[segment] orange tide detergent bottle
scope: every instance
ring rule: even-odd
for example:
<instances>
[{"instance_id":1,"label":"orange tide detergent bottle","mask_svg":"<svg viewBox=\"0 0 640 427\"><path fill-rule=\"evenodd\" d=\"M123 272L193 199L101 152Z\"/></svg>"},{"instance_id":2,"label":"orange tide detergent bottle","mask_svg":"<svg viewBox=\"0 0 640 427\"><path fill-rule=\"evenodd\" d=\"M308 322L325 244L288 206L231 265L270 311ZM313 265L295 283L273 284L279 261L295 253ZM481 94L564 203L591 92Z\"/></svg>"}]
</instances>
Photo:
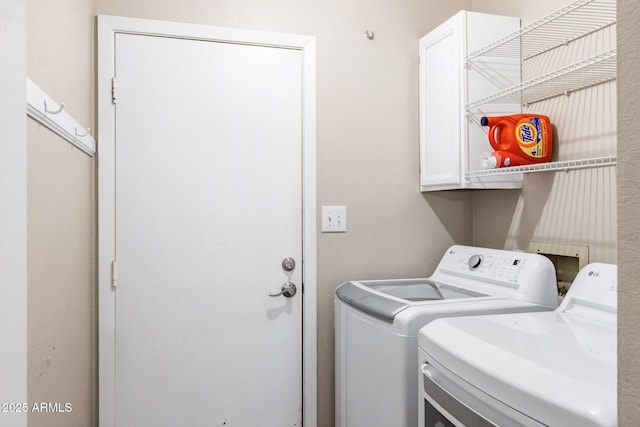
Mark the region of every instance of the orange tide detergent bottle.
<instances>
[{"instance_id":1,"label":"orange tide detergent bottle","mask_svg":"<svg viewBox=\"0 0 640 427\"><path fill-rule=\"evenodd\" d=\"M536 114L516 114L507 116L481 117L481 125L490 127L488 134L490 144L495 151L491 154L485 153L482 159L482 165L485 169L526 165L551 161L552 149L552 129L549 117Z\"/></svg>"}]
</instances>

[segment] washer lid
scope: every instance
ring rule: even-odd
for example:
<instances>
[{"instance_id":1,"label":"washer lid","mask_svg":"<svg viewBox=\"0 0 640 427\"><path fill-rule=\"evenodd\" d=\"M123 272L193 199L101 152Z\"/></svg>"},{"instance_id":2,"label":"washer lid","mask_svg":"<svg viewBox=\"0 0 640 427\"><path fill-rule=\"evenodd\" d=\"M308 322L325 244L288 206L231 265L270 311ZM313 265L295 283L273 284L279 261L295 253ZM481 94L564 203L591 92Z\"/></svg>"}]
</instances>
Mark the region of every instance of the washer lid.
<instances>
[{"instance_id":1,"label":"washer lid","mask_svg":"<svg viewBox=\"0 0 640 427\"><path fill-rule=\"evenodd\" d=\"M403 310L411 306L448 300L478 297L486 297L486 295L465 289L437 283L429 279L397 279L395 280L376 280L356 282L347 282L336 288L336 296L345 303L379 319L392 323L396 315Z\"/></svg>"},{"instance_id":2,"label":"washer lid","mask_svg":"<svg viewBox=\"0 0 640 427\"><path fill-rule=\"evenodd\" d=\"M617 423L616 398L616 325L577 315L555 311L551 312L496 315L443 319L437 319L420 330L419 346L439 364L458 377L492 397L542 423L548 425L613 426Z\"/></svg>"},{"instance_id":3,"label":"washer lid","mask_svg":"<svg viewBox=\"0 0 640 427\"><path fill-rule=\"evenodd\" d=\"M382 320L393 323L393 319L397 313L409 306L408 302L403 302L395 299L391 299L379 294L371 292L351 282L347 282L336 288L336 296L345 303Z\"/></svg>"}]
</instances>

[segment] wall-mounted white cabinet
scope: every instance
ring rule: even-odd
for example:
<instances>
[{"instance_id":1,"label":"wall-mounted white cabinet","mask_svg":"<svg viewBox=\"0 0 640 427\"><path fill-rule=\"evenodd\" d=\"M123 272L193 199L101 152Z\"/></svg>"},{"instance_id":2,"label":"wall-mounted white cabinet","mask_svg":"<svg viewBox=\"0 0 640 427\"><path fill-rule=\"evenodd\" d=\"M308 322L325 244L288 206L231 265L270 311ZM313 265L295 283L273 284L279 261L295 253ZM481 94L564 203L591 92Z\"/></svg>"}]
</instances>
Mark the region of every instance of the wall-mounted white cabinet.
<instances>
[{"instance_id":1,"label":"wall-mounted white cabinet","mask_svg":"<svg viewBox=\"0 0 640 427\"><path fill-rule=\"evenodd\" d=\"M501 98L495 102L485 102L476 114L466 114L466 105L521 83L520 54L518 49L509 55L495 56L486 55L471 62L466 61L467 55L519 29L521 21L517 18L461 11L422 38L419 43L420 68L420 183L422 191L474 188L520 188L522 184L522 174L466 178L466 172L480 168L482 152L493 152L488 142L487 130L480 125L480 115L507 115L521 112L521 102L519 94Z\"/></svg>"}]
</instances>

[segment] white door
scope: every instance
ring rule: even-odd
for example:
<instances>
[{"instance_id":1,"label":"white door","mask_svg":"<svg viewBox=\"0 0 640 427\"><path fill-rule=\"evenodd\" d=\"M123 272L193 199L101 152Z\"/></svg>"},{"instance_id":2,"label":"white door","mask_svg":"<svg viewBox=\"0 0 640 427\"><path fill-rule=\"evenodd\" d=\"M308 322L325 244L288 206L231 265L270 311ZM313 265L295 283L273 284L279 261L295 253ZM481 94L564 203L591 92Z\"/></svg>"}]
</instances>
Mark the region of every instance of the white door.
<instances>
[{"instance_id":1,"label":"white door","mask_svg":"<svg viewBox=\"0 0 640 427\"><path fill-rule=\"evenodd\" d=\"M114 41L115 87L113 162L114 286L109 286L113 301L114 426L298 426L302 424L302 386L303 176L303 52L298 49L139 34L117 33ZM295 284L297 293L275 296L285 283ZM296 266L282 264L288 257Z\"/></svg>"}]
</instances>

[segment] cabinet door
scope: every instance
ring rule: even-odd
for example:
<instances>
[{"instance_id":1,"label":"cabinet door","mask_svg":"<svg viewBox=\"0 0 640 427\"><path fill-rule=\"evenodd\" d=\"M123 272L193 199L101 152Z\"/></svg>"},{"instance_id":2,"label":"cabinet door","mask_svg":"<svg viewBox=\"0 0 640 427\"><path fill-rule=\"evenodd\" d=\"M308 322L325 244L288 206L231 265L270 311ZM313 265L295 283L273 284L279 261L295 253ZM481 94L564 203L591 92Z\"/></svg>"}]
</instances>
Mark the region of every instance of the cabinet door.
<instances>
[{"instance_id":1,"label":"cabinet door","mask_svg":"<svg viewBox=\"0 0 640 427\"><path fill-rule=\"evenodd\" d=\"M462 183L461 166L461 133L462 89L463 34L464 14L457 14L421 39L419 44L420 58L420 182L422 191L460 188Z\"/></svg>"},{"instance_id":2,"label":"cabinet door","mask_svg":"<svg viewBox=\"0 0 640 427\"><path fill-rule=\"evenodd\" d=\"M519 94L487 102L473 109L467 109L467 105L521 84L521 67L519 49L511 44L508 52L497 55L484 55L473 60L464 66L463 95L464 102L463 108L461 148L463 184L464 188L479 189L522 188L522 174L503 174L492 176L466 177L467 173L483 169L481 160L483 153L490 153L494 151L489 142L488 128L481 125L480 120L482 116L502 116L521 113L521 102ZM520 23L519 18L472 12L465 12L465 31L466 49L465 56L485 47L519 29Z\"/></svg>"}]
</instances>

